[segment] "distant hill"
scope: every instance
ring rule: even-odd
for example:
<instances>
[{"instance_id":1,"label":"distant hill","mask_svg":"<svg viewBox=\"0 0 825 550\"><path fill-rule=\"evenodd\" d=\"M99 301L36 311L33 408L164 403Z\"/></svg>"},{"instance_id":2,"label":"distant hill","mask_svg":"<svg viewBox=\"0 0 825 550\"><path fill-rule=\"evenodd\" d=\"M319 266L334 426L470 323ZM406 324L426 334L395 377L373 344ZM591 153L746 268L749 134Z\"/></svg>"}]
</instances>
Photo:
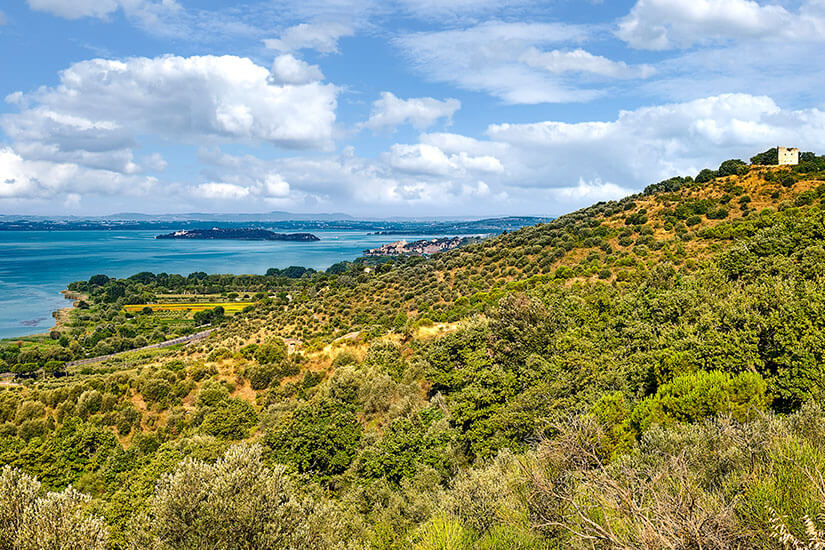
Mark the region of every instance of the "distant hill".
<instances>
[{"instance_id":1,"label":"distant hill","mask_svg":"<svg viewBox=\"0 0 825 550\"><path fill-rule=\"evenodd\" d=\"M266 213L196 213L162 214L118 213L91 219L114 220L122 221L127 220L150 221L160 222L167 221L212 221L235 222L263 222L286 221L330 221L353 220L353 216L343 213L295 213L283 211L274 211Z\"/></svg>"},{"instance_id":2,"label":"distant hill","mask_svg":"<svg viewBox=\"0 0 825 550\"><path fill-rule=\"evenodd\" d=\"M522 227L549 221L553 218L521 217L490 218L479 220L380 220L333 219L337 214L326 214L330 219L309 218L305 219L257 220L243 220L236 214L217 215L222 219L198 219L199 214L187 214L178 219L167 216L157 216L138 214L119 214L100 218L75 218L67 219L32 217L0 216L0 230L181 230L201 230L215 227L227 229L243 227L287 231L338 230L356 230L388 235L413 233L422 235L493 234L516 230ZM250 214L243 216L256 217L270 216ZM286 213L280 213L286 218L294 215Z\"/></svg>"}]
</instances>

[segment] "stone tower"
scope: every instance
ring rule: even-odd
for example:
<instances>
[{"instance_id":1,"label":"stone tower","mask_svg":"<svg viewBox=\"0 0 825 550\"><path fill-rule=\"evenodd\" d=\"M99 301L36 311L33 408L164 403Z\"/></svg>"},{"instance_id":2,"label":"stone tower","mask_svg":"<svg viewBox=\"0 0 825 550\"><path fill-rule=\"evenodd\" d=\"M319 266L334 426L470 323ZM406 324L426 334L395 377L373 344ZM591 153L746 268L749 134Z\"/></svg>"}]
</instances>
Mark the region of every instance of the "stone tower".
<instances>
[{"instance_id":1,"label":"stone tower","mask_svg":"<svg viewBox=\"0 0 825 550\"><path fill-rule=\"evenodd\" d=\"M799 165L799 148L794 148L778 147L778 165Z\"/></svg>"}]
</instances>

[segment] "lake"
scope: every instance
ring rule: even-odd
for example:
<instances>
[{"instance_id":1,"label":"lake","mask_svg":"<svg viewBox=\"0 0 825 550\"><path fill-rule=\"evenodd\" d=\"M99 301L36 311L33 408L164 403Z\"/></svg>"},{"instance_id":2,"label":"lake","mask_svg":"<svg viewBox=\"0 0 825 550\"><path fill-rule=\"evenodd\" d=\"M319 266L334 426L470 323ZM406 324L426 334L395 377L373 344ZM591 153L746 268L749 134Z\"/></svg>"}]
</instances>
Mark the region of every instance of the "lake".
<instances>
[{"instance_id":1,"label":"lake","mask_svg":"<svg viewBox=\"0 0 825 550\"><path fill-rule=\"evenodd\" d=\"M366 231L313 231L321 240L316 242L181 240L155 240L156 231L0 231L0 339L44 332L55 325L51 313L70 304L60 293L69 282L86 279L100 272L115 277L126 277L142 271L188 274L199 270L209 273L264 274L269 267L283 268L293 265L324 269L337 262L356 258L367 248L402 239L410 241L437 237L433 235L368 235Z\"/></svg>"}]
</instances>

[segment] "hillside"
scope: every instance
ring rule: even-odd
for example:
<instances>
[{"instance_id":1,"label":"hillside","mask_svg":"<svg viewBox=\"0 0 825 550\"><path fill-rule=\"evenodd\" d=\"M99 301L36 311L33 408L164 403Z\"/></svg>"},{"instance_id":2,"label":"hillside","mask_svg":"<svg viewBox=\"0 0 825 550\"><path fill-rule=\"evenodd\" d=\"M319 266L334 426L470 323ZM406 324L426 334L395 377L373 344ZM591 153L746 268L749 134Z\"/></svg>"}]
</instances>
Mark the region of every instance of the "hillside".
<instances>
[{"instance_id":1,"label":"hillside","mask_svg":"<svg viewBox=\"0 0 825 550\"><path fill-rule=\"evenodd\" d=\"M407 257L342 263L322 273L292 268L259 276L138 274L122 281L100 276L69 286L84 302L52 336L0 347L0 357L17 376L0 384L0 483L0 548L36 546L32 533L2 511L35 502L55 509L56 529L85 547L214 548L780 548L806 536L805 519L825 513L825 412L821 409L825 381L825 158L806 154L798 167L770 167L727 161L717 170L653 184L645 192L429 257ZM217 327L208 340L187 347L126 353L102 363L66 368L64 361L194 332L205 322ZM809 519L808 534L824 527Z\"/></svg>"},{"instance_id":2,"label":"hillside","mask_svg":"<svg viewBox=\"0 0 825 550\"><path fill-rule=\"evenodd\" d=\"M825 191L820 171L808 174L788 168L755 167L743 175L726 176L702 183L671 181L661 183L662 188L679 189L632 196L617 202L603 203L567 215L549 223L533 226L435 257L426 262L402 259L367 273L357 265L334 279L322 279L307 288L285 308L271 308L265 319L278 326L281 335L311 341L339 336L351 329L379 325L381 331L395 327L399 315L413 320L456 321L472 311L483 312L484 306L494 303L505 289L516 289L552 279L574 282L595 281L630 283L664 261L689 270L700 260L730 244L732 239L750 234L763 223L762 215L795 206L808 206Z\"/></svg>"}]
</instances>

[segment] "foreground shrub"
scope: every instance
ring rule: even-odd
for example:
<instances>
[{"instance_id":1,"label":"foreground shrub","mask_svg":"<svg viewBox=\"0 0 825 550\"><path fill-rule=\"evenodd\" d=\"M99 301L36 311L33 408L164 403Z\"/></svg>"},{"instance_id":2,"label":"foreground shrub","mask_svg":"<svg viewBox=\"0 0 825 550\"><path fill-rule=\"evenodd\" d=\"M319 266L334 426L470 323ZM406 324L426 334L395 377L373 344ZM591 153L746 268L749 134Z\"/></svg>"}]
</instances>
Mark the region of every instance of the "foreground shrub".
<instances>
[{"instance_id":1,"label":"foreground shrub","mask_svg":"<svg viewBox=\"0 0 825 550\"><path fill-rule=\"evenodd\" d=\"M229 448L223 458L212 464L187 458L171 473L161 477L146 512L135 516L131 522L131 544L135 548L214 549L230 550L253 549L304 549L337 547L335 536L345 541L350 535L345 527L329 528L338 518L335 510L301 494L283 466L268 467L264 464L260 446L237 445Z\"/></svg>"},{"instance_id":2,"label":"foreground shrub","mask_svg":"<svg viewBox=\"0 0 825 550\"><path fill-rule=\"evenodd\" d=\"M86 512L90 497L75 490L70 486L62 492L49 492L40 497L40 483L34 478L12 467L6 466L0 470L0 550L54 550L63 549L102 550L108 547L108 530L102 519Z\"/></svg>"}]
</instances>

